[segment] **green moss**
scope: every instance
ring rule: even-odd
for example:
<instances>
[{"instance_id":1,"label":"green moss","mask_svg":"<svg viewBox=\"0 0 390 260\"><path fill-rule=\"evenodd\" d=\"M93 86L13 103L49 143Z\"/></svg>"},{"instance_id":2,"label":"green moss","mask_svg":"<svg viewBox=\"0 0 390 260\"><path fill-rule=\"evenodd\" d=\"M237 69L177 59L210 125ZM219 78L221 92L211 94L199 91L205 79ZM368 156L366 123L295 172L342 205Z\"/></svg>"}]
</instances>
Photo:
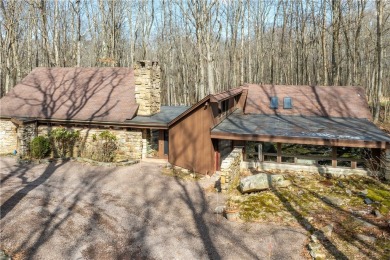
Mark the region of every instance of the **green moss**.
<instances>
[{"instance_id":1,"label":"green moss","mask_svg":"<svg viewBox=\"0 0 390 260\"><path fill-rule=\"evenodd\" d=\"M389 207L382 205L380 205L378 210L379 210L381 214L388 214L390 211Z\"/></svg>"},{"instance_id":2,"label":"green moss","mask_svg":"<svg viewBox=\"0 0 390 260\"><path fill-rule=\"evenodd\" d=\"M380 189L376 189L371 188L367 189L368 192L367 197L374 201L382 202L380 203L385 206L390 208L390 191Z\"/></svg>"},{"instance_id":3,"label":"green moss","mask_svg":"<svg viewBox=\"0 0 390 260\"><path fill-rule=\"evenodd\" d=\"M279 199L272 193L268 191L265 191L248 197L245 201L241 202L240 207L240 214L242 219L246 221L253 221L258 219L262 217L266 217L270 213L274 213L282 211L282 205Z\"/></svg>"},{"instance_id":4,"label":"green moss","mask_svg":"<svg viewBox=\"0 0 390 260\"><path fill-rule=\"evenodd\" d=\"M390 191L379 188L372 188L372 187L366 190L368 191L367 197L374 201L379 202L380 202L380 207L379 205L378 210L383 214L388 214L390 211Z\"/></svg>"},{"instance_id":5,"label":"green moss","mask_svg":"<svg viewBox=\"0 0 390 260\"><path fill-rule=\"evenodd\" d=\"M378 239L376 243L376 247L379 248L380 251L383 252L381 259L390 259L390 243L388 239L382 237Z\"/></svg>"}]
</instances>

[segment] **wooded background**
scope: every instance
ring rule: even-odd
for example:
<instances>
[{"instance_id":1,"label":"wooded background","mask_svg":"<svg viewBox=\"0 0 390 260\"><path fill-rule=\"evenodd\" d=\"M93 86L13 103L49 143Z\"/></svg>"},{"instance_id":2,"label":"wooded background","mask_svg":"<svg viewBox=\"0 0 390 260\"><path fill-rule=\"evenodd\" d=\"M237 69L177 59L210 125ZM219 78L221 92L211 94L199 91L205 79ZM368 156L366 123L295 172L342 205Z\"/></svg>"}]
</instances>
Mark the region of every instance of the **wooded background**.
<instances>
[{"instance_id":1,"label":"wooded background","mask_svg":"<svg viewBox=\"0 0 390 260\"><path fill-rule=\"evenodd\" d=\"M162 81L163 103L169 105L192 104L206 95L241 85L246 82L254 83L314 85L355 85L365 87L375 119L390 120L390 2L385 0L370 1L366 0L215 0L142 0L138 1L110 0L67 1L55 0L0 0L0 97L6 94L12 87L37 66L56 67L132 66L135 60L149 59L159 61L162 69ZM380 103L385 104L385 112L379 117Z\"/></svg>"}]
</instances>

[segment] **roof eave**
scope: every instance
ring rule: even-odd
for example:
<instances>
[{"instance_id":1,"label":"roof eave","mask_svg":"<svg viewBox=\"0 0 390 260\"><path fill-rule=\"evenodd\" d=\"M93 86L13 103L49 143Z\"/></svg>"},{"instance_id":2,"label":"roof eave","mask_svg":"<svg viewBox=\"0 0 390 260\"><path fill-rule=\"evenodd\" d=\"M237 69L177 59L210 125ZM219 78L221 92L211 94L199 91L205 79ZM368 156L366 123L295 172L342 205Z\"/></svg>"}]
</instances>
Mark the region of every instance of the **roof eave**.
<instances>
[{"instance_id":1,"label":"roof eave","mask_svg":"<svg viewBox=\"0 0 390 260\"><path fill-rule=\"evenodd\" d=\"M188 109L182 113L174 119L168 123L168 127L170 127L183 118L187 115L189 114L196 109L205 102L210 100L211 95L208 95L201 100L196 103Z\"/></svg>"},{"instance_id":2,"label":"roof eave","mask_svg":"<svg viewBox=\"0 0 390 260\"><path fill-rule=\"evenodd\" d=\"M242 87L238 87L230 90L225 91L220 93L218 93L214 95L210 95L210 102L215 103L216 103L229 99L238 95L242 93L243 92L243 88ZM227 94L227 96L222 98L219 98L216 96L220 95L224 95L222 94Z\"/></svg>"},{"instance_id":3,"label":"roof eave","mask_svg":"<svg viewBox=\"0 0 390 260\"><path fill-rule=\"evenodd\" d=\"M101 121L83 120L79 120L57 119L34 118L23 118L23 120L16 118L13 120L13 117L1 116L0 115L0 119L12 120L14 121L18 124L35 122L42 123L74 124L87 125L106 125L122 127L139 128L149 128L168 129L168 124L162 123L152 122L154 123L136 123L108 121Z\"/></svg>"}]
</instances>

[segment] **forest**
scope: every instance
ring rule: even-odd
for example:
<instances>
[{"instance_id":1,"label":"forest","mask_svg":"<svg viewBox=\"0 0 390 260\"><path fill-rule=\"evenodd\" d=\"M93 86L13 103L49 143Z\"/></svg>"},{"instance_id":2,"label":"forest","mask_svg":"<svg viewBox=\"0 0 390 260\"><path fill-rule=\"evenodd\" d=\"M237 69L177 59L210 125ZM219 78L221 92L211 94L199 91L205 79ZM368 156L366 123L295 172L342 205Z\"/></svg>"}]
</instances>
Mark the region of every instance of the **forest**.
<instances>
[{"instance_id":1,"label":"forest","mask_svg":"<svg viewBox=\"0 0 390 260\"><path fill-rule=\"evenodd\" d=\"M382 0L190 0L87 0L0 0L0 97L4 95L35 67L99 67L110 66L131 67L135 61L147 59L159 61L162 71L161 83L163 103L169 105L187 105L192 104L206 95L249 83L311 85L351 85L364 87L374 116L375 121L390 121L390 1Z\"/></svg>"}]
</instances>

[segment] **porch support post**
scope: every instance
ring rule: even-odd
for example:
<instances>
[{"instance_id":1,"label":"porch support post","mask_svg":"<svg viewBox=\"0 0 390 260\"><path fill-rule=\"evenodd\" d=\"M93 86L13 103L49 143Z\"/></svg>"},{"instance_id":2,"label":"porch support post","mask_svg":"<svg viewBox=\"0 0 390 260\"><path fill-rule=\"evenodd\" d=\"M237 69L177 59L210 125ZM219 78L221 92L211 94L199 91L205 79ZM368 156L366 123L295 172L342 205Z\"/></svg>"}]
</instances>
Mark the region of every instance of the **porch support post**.
<instances>
[{"instance_id":1,"label":"porch support post","mask_svg":"<svg viewBox=\"0 0 390 260\"><path fill-rule=\"evenodd\" d=\"M337 167L337 148L336 146L332 146L332 167Z\"/></svg>"},{"instance_id":2,"label":"porch support post","mask_svg":"<svg viewBox=\"0 0 390 260\"><path fill-rule=\"evenodd\" d=\"M385 154L384 159L385 157L384 167L385 179L389 181L390 181L390 147L385 150Z\"/></svg>"},{"instance_id":3,"label":"porch support post","mask_svg":"<svg viewBox=\"0 0 390 260\"><path fill-rule=\"evenodd\" d=\"M147 143L148 145L147 136L147 129L143 129L142 132L142 159L145 159L147 156Z\"/></svg>"},{"instance_id":4,"label":"porch support post","mask_svg":"<svg viewBox=\"0 0 390 260\"><path fill-rule=\"evenodd\" d=\"M243 141L243 161L246 161L247 160L246 153L246 142L248 141Z\"/></svg>"},{"instance_id":5,"label":"porch support post","mask_svg":"<svg viewBox=\"0 0 390 260\"><path fill-rule=\"evenodd\" d=\"M281 143L277 143L277 163L281 163L282 161L282 145Z\"/></svg>"},{"instance_id":6,"label":"porch support post","mask_svg":"<svg viewBox=\"0 0 390 260\"><path fill-rule=\"evenodd\" d=\"M357 162L355 161L351 161L351 167L352 169L356 169L357 167Z\"/></svg>"},{"instance_id":7,"label":"porch support post","mask_svg":"<svg viewBox=\"0 0 390 260\"><path fill-rule=\"evenodd\" d=\"M160 129L159 131L158 146L158 158L164 158L164 149L165 151L164 142L164 130Z\"/></svg>"}]
</instances>

